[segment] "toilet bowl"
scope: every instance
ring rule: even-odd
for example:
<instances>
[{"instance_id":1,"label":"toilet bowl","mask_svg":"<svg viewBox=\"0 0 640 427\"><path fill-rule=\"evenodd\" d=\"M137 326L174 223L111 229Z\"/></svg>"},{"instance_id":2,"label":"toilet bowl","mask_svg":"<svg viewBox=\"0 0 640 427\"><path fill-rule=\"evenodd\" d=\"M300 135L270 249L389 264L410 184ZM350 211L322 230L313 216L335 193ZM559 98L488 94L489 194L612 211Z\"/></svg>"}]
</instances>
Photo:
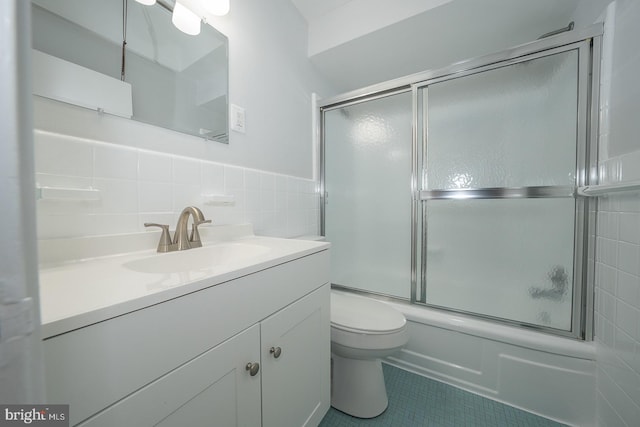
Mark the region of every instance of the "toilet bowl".
<instances>
[{"instance_id":1,"label":"toilet bowl","mask_svg":"<svg viewBox=\"0 0 640 427\"><path fill-rule=\"evenodd\" d=\"M380 415L388 407L388 402L380 358L388 356L401 349L409 341L405 316L389 305L379 301L344 292L331 290L331 341L332 363L332 386L331 405L338 410L359 418L370 418Z\"/></svg>"}]
</instances>

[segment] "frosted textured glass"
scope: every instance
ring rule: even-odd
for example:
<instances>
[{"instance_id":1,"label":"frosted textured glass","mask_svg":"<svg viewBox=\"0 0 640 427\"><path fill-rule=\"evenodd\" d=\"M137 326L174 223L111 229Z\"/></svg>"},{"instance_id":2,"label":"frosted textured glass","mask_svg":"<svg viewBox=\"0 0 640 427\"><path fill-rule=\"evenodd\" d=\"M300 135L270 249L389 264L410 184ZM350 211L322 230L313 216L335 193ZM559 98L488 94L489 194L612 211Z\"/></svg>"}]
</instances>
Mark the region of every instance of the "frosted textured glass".
<instances>
[{"instance_id":1,"label":"frosted textured glass","mask_svg":"<svg viewBox=\"0 0 640 427\"><path fill-rule=\"evenodd\" d=\"M575 200L569 198L561 199L438 200L425 202L427 211L427 236L426 303L435 305L564 330L571 329L573 266L573 249Z\"/></svg>"},{"instance_id":2,"label":"frosted textured glass","mask_svg":"<svg viewBox=\"0 0 640 427\"><path fill-rule=\"evenodd\" d=\"M561 185L575 185L576 155L577 85L578 55L576 51L569 51L435 84L428 86L427 188L434 189L480 188Z\"/></svg>"},{"instance_id":3,"label":"frosted textured glass","mask_svg":"<svg viewBox=\"0 0 640 427\"><path fill-rule=\"evenodd\" d=\"M411 249L410 245L411 195L411 93L403 93L326 112L324 117L325 145L325 186L328 196L325 213L325 235L331 243L331 279L333 283L374 292L408 298L410 294Z\"/></svg>"}]
</instances>

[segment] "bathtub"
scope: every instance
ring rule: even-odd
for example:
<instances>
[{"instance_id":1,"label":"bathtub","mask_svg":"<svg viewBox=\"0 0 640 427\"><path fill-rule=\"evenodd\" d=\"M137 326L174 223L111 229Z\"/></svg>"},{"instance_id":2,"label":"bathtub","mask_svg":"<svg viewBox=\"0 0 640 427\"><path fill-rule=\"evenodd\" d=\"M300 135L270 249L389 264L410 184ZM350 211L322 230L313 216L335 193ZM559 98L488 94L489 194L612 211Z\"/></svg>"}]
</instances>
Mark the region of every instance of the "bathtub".
<instances>
[{"instance_id":1,"label":"bathtub","mask_svg":"<svg viewBox=\"0 0 640 427\"><path fill-rule=\"evenodd\" d=\"M408 345L400 352L387 358L385 362L398 367L565 424L582 427L595 425L595 343L578 341L511 326L494 323L472 317L400 302L385 301L406 315L410 337Z\"/></svg>"}]
</instances>

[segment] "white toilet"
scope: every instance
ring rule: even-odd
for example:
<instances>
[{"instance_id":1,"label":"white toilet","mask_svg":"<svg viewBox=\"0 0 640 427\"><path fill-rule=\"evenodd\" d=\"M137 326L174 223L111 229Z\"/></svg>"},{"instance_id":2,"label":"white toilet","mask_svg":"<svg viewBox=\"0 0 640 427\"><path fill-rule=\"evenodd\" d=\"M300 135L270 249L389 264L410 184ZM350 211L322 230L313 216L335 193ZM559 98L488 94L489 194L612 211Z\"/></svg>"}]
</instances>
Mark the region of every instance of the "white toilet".
<instances>
[{"instance_id":1,"label":"white toilet","mask_svg":"<svg viewBox=\"0 0 640 427\"><path fill-rule=\"evenodd\" d=\"M371 418L380 415L388 407L388 402L380 358L390 355L402 348L409 341L405 316L389 305L379 301L344 292L331 290L331 341L332 363L332 387L331 404L334 408L356 417Z\"/></svg>"}]
</instances>

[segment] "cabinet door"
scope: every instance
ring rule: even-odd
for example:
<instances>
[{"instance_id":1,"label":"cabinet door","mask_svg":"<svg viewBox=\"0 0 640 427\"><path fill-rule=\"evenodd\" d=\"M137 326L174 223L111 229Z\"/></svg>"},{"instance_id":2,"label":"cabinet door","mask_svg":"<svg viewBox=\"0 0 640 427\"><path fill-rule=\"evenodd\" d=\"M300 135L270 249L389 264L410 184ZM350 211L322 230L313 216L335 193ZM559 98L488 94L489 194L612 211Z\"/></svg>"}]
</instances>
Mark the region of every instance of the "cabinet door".
<instances>
[{"instance_id":1,"label":"cabinet door","mask_svg":"<svg viewBox=\"0 0 640 427\"><path fill-rule=\"evenodd\" d=\"M250 328L222 343L148 385L84 422L80 426L174 426L189 427L218 426L222 427L239 426L251 427L260 426L261 421L260 400L260 372L253 376L245 369L248 362L259 362L260 325L255 325Z\"/></svg>"},{"instance_id":2,"label":"cabinet door","mask_svg":"<svg viewBox=\"0 0 640 427\"><path fill-rule=\"evenodd\" d=\"M317 426L329 408L330 402L330 329L329 296L330 288L327 284L261 322L262 350L262 393L263 427L280 427Z\"/></svg>"}]
</instances>

